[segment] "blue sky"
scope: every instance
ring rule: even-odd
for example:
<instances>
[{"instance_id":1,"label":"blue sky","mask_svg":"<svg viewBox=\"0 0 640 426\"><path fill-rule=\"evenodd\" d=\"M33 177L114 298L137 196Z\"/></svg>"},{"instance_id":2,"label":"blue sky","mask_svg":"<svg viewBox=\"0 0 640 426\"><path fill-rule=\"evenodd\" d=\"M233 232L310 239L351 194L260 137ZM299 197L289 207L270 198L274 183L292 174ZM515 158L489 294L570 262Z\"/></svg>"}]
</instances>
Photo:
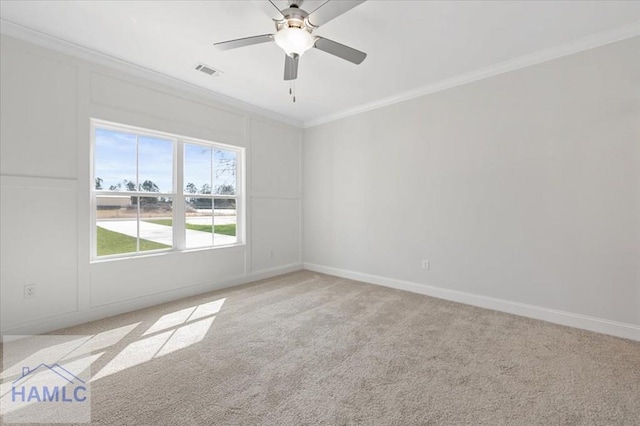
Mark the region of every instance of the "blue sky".
<instances>
[{"instance_id":1,"label":"blue sky","mask_svg":"<svg viewBox=\"0 0 640 426\"><path fill-rule=\"evenodd\" d=\"M185 186L189 183L194 183L197 189L201 190L204 184L211 186L212 176L211 177L212 167L212 154L213 148L204 146L189 144L185 144L184 161L185 161L184 170L184 180Z\"/></svg>"},{"instance_id":2,"label":"blue sky","mask_svg":"<svg viewBox=\"0 0 640 426\"><path fill-rule=\"evenodd\" d=\"M125 180L136 182L136 135L104 129L96 129L95 142L95 152L94 177L103 179L102 188L108 190L110 186L120 184ZM220 150L205 146L186 143L184 157L184 180L185 186L189 183L194 183L199 192L205 184L215 188L222 184L235 186L235 168L236 154L231 151ZM161 192L172 192L173 170L173 141L145 136L140 136L138 140L139 164L139 184L149 179L156 184ZM212 163L216 171L212 180Z\"/></svg>"}]
</instances>

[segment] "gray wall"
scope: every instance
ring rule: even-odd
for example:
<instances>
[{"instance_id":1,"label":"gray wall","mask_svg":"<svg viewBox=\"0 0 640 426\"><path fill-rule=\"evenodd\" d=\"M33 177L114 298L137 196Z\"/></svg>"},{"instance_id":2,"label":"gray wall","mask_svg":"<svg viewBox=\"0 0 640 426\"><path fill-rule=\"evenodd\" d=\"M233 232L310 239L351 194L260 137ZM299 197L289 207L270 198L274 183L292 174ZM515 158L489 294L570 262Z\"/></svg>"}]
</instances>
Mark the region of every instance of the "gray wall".
<instances>
[{"instance_id":1,"label":"gray wall","mask_svg":"<svg viewBox=\"0 0 640 426\"><path fill-rule=\"evenodd\" d=\"M636 325L640 324L640 54L640 37L612 44L307 129L304 135L304 261L311 268L381 277ZM421 270L422 258L431 261L431 270Z\"/></svg>"}]
</instances>

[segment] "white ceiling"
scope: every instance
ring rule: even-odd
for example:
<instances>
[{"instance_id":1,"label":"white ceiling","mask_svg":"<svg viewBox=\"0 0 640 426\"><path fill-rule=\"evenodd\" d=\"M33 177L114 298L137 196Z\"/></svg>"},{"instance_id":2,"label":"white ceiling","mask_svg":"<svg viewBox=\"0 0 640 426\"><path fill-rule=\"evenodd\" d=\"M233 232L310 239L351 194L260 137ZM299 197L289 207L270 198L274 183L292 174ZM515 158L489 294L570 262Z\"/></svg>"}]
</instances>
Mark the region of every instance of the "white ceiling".
<instances>
[{"instance_id":1,"label":"white ceiling","mask_svg":"<svg viewBox=\"0 0 640 426\"><path fill-rule=\"evenodd\" d=\"M415 93L484 69L525 57L546 52L562 52L561 46L576 45L625 28L624 37L640 34L640 2L591 1L441 1L392 1L370 0L321 27L314 33L367 52L369 57L358 66L314 49L301 58L297 87L297 103L292 103L283 74L284 53L273 43L251 46L236 50L220 51L213 47L214 42L274 32L273 22L250 1L15 1L3 0L0 4L0 15L4 21L14 23L277 113L301 123L311 124L409 93ZM213 78L193 70L198 61L223 71L222 77ZM306 0L302 7L310 11L323 2ZM281 8L286 7L287 1L276 1Z\"/></svg>"}]
</instances>

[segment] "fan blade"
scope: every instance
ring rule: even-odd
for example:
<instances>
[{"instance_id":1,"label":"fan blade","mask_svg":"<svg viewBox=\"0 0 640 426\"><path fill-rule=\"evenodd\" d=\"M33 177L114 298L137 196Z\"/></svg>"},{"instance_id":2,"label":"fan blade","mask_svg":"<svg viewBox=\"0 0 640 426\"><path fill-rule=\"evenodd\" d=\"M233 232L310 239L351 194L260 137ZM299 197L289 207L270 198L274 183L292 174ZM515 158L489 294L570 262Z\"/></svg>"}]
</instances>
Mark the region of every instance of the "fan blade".
<instances>
[{"instance_id":1,"label":"fan blade","mask_svg":"<svg viewBox=\"0 0 640 426\"><path fill-rule=\"evenodd\" d=\"M347 46L322 37L316 37L314 47L318 49L341 58L346 60L355 64L360 64L366 58L367 54Z\"/></svg>"},{"instance_id":2,"label":"fan blade","mask_svg":"<svg viewBox=\"0 0 640 426\"><path fill-rule=\"evenodd\" d=\"M314 27L318 27L330 21L346 12L367 0L355 0L349 1L345 0L335 1L328 0L307 16L306 21Z\"/></svg>"},{"instance_id":3,"label":"fan blade","mask_svg":"<svg viewBox=\"0 0 640 426\"><path fill-rule=\"evenodd\" d=\"M285 62L284 79L285 81L294 80L297 78L298 70L299 56L295 54L293 58L285 54Z\"/></svg>"},{"instance_id":4,"label":"fan blade","mask_svg":"<svg viewBox=\"0 0 640 426\"><path fill-rule=\"evenodd\" d=\"M282 13L274 3L270 0L253 0L252 2L257 6L273 20L276 21L281 21L285 19L284 15Z\"/></svg>"},{"instance_id":5,"label":"fan blade","mask_svg":"<svg viewBox=\"0 0 640 426\"><path fill-rule=\"evenodd\" d=\"M273 35L269 34L260 35L238 39L230 40L222 42L214 43L214 46L222 50L227 50L232 49L273 41Z\"/></svg>"}]
</instances>

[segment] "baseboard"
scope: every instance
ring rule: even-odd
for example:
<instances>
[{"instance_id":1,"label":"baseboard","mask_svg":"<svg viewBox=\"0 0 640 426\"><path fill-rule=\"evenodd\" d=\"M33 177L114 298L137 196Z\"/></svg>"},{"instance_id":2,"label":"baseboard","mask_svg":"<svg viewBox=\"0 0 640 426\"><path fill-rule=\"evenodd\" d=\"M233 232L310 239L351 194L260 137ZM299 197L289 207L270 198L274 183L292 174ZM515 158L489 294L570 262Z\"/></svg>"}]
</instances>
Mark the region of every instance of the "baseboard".
<instances>
[{"instance_id":1,"label":"baseboard","mask_svg":"<svg viewBox=\"0 0 640 426\"><path fill-rule=\"evenodd\" d=\"M0 342L5 341L4 336L41 334L129 312L169 302L196 295L227 288L303 269L301 263L294 263L258 271L217 282L202 283L165 292L93 308L88 310L43 318L24 324L17 325L1 331L0 336Z\"/></svg>"},{"instance_id":2,"label":"baseboard","mask_svg":"<svg viewBox=\"0 0 640 426\"><path fill-rule=\"evenodd\" d=\"M246 283L256 281L273 277L287 273L303 270L303 263L293 263L287 265L270 268L257 271L250 274L251 279L244 282Z\"/></svg>"},{"instance_id":3,"label":"baseboard","mask_svg":"<svg viewBox=\"0 0 640 426\"><path fill-rule=\"evenodd\" d=\"M640 341L640 326L542 307L464 292L374 275L320 265L309 263L304 263L304 269L350 279L416 293L461 303L522 316L547 321L553 323L628 339Z\"/></svg>"}]
</instances>

